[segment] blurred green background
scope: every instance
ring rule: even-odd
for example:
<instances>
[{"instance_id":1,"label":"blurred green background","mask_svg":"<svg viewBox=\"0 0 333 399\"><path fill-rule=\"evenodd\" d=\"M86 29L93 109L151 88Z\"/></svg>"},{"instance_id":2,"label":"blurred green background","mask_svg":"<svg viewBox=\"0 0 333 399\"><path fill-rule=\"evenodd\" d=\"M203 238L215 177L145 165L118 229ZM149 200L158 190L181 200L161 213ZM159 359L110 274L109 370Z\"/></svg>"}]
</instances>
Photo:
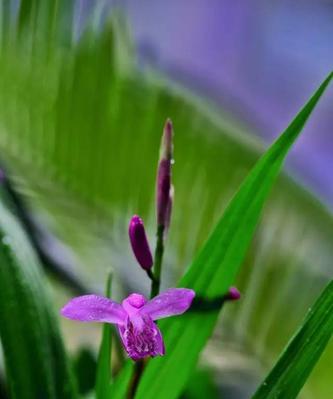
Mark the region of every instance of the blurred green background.
<instances>
[{"instance_id":1,"label":"blurred green background","mask_svg":"<svg viewBox=\"0 0 333 399\"><path fill-rule=\"evenodd\" d=\"M246 118L238 117L206 94L202 95L187 85L154 68L139 63L126 12L112 9L109 17L102 18L95 7L88 7L84 21L77 18L78 1L24 1L19 9L17 1L1 1L0 98L0 158L15 188L25 201L31 218L42 230L37 239L41 246L78 281L95 291L102 291L108 269L114 270L115 297L119 299L130 290L148 292L148 279L135 262L129 248L127 229L129 219L135 212L144 218L150 240L154 241L155 223L154 188L160 136L166 116L172 118L175 129L175 163L174 167L175 203L163 273L163 287L174 286L241 182L265 148L256 131ZM243 295L241 302L229 306L202 356L196 382L215 385L225 398L247 398L270 367L304 316L309 306L331 276L333 224L330 211L307 189L285 172L275 186L237 283ZM332 390L330 378L333 349L330 345L301 393L303 398L328 399ZM99 328L77 325L61 320L66 341L73 354L85 345L95 351L99 342ZM54 296L54 307L59 308L75 291L65 286L54 269L51 278ZM196 398L201 387L192 388L185 397ZM299 106L311 94L310 90L301 100ZM83 363L93 361L88 354ZM211 397L219 396L213 387ZM290 120L282 120L286 127ZM313 88L320 82L312 81Z\"/></svg>"}]
</instances>

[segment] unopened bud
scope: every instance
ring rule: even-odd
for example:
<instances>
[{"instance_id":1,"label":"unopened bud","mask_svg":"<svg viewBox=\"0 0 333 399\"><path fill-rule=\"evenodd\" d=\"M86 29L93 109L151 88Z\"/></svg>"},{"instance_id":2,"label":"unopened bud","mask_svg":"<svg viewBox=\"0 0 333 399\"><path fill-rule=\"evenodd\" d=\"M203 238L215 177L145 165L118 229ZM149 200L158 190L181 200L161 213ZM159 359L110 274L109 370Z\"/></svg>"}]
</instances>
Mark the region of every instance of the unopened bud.
<instances>
[{"instance_id":1,"label":"unopened bud","mask_svg":"<svg viewBox=\"0 0 333 399\"><path fill-rule=\"evenodd\" d=\"M225 295L225 299L230 301L234 301L240 299L241 295L239 291L236 287L230 287L227 294Z\"/></svg>"},{"instance_id":2,"label":"unopened bud","mask_svg":"<svg viewBox=\"0 0 333 399\"><path fill-rule=\"evenodd\" d=\"M169 194L169 199L166 211L166 215L165 226L166 232L168 231L170 224L171 216L172 212L172 208L174 200L174 187L171 183Z\"/></svg>"},{"instance_id":3,"label":"unopened bud","mask_svg":"<svg viewBox=\"0 0 333 399\"><path fill-rule=\"evenodd\" d=\"M136 259L142 268L146 270L150 270L153 264L153 260L149 245L145 231L144 225L142 220L138 215L134 215L131 219L129 226L129 236L132 249Z\"/></svg>"},{"instance_id":4,"label":"unopened bud","mask_svg":"<svg viewBox=\"0 0 333 399\"><path fill-rule=\"evenodd\" d=\"M172 205L171 190L171 171L172 161L173 145L172 141L173 137L173 130L172 123L170 119L168 119L165 124L161 143L160 158L158 167L157 184L157 222L159 226L167 226L170 221Z\"/></svg>"},{"instance_id":5,"label":"unopened bud","mask_svg":"<svg viewBox=\"0 0 333 399\"><path fill-rule=\"evenodd\" d=\"M160 159L165 159L172 160L173 154L173 128L172 121L168 118L165 123L161 142L160 153Z\"/></svg>"}]
</instances>

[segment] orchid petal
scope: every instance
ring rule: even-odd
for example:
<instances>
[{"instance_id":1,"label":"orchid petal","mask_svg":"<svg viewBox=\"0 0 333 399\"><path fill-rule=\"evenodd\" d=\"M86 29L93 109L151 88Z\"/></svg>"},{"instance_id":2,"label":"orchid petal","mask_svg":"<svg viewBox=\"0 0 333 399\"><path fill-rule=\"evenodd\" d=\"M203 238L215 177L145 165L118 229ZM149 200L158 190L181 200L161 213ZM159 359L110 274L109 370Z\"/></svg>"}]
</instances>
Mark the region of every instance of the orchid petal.
<instances>
[{"instance_id":1,"label":"orchid petal","mask_svg":"<svg viewBox=\"0 0 333 399\"><path fill-rule=\"evenodd\" d=\"M127 315L120 304L102 296L92 295L84 295L72 299L61 309L61 313L65 318L86 322L103 322L117 324L121 325L125 323Z\"/></svg>"},{"instance_id":2,"label":"orchid petal","mask_svg":"<svg viewBox=\"0 0 333 399\"><path fill-rule=\"evenodd\" d=\"M141 313L147 314L154 320L163 318L184 313L190 306L195 295L195 293L193 290L185 288L170 288L146 303L140 310Z\"/></svg>"}]
</instances>

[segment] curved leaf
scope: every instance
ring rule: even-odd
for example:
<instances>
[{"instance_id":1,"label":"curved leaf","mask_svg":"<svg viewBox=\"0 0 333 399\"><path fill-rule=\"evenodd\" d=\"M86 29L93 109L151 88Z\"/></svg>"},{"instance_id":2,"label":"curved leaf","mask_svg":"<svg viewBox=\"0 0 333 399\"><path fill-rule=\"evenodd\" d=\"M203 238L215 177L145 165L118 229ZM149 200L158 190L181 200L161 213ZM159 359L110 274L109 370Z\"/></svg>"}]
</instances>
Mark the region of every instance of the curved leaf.
<instances>
[{"instance_id":1,"label":"curved leaf","mask_svg":"<svg viewBox=\"0 0 333 399\"><path fill-rule=\"evenodd\" d=\"M54 314L43 274L38 261L21 227L1 200L0 205L0 336L3 348L8 385L12 399L33 399L40 398L57 399L61 398L71 399L76 397L74 388L58 326ZM1 193L3 198L3 188Z\"/></svg>"}]
</instances>

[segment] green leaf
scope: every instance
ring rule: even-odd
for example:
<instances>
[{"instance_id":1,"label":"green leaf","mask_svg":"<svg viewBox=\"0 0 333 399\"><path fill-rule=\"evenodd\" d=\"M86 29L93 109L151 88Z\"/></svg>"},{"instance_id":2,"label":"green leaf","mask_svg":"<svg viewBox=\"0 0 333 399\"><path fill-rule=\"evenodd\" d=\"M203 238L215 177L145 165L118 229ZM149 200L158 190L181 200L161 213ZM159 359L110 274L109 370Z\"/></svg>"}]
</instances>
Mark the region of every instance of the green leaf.
<instances>
[{"instance_id":1,"label":"green leaf","mask_svg":"<svg viewBox=\"0 0 333 399\"><path fill-rule=\"evenodd\" d=\"M92 349L85 346L82 346L75 354L71 361L74 376L77 383L77 389L80 397L81 397L90 393L94 390L95 386L96 375L97 365L96 355Z\"/></svg>"},{"instance_id":2,"label":"green leaf","mask_svg":"<svg viewBox=\"0 0 333 399\"><path fill-rule=\"evenodd\" d=\"M55 39L60 39L61 45L70 45L72 41L74 18L74 12L75 2L72 0L20 0L16 26L19 41L22 43L30 43L33 52L37 51L37 44L44 49L43 45L47 46Z\"/></svg>"},{"instance_id":3,"label":"green leaf","mask_svg":"<svg viewBox=\"0 0 333 399\"><path fill-rule=\"evenodd\" d=\"M291 399L296 398L333 334L333 281L331 281L321 294L313 306L309 311L307 316L301 326L282 353L277 362L254 395L252 399L278 399L286 398Z\"/></svg>"},{"instance_id":4,"label":"green leaf","mask_svg":"<svg viewBox=\"0 0 333 399\"><path fill-rule=\"evenodd\" d=\"M154 182L161 131L165 118L171 116L175 127L175 165L173 174L176 196L163 273L164 286L173 285L207 237L230 198L264 149L254 131L227 113L222 106L213 104L154 72L134 68L138 61L132 57L127 42L115 25L97 25L79 38L77 29L71 26L73 0L39 0L37 17L32 12L33 24L27 18L21 35L16 34L18 29L8 15L17 1L2 1L3 48L0 59L0 139L1 155L12 175L17 188L28 197L29 202L50 230L74 250L82 277L102 286L110 259L118 278L131 290L143 290L145 275L135 267L133 258L129 251L126 219L135 212L144 217L149 237L153 236L155 228ZM333 252L333 217L317 199L283 172L271 196L239 277L237 284L246 294L239 306L228 307L217 332L230 335L231 350L234 344L251 357L253 364L267 363L279 353L322 284L322 277L330 275ZM331 391L329 372L333 350L332 345L307 386L328 398ZM212 343L221 356L228 343L224 340L221 346L214 337ZM301 278L305 287L297 298L294 294ZM98 10L93 11L95 21L101 21L99 12L103 9L101 2ZM286 321L285 304L292 305ZM50 35L59 40L49 40Z\"/></svg>"},{"instance_id":5,"label":"green leaf","mask_svg":"<svg viewBox=\"0 0 333 399\"><path fill-rule=\"evenodd\" d=\"M103 328L102 339L99 352L97 369L96 378L96 384L95 388L96 394L96 399L110 399L111 367L111 343L112 345L111 336L111 325L108 323L104 323ZM105 293L106 297L111 298L111 293L112 275L113 274L109 273L107 280Z\"/></svg>"},{"instance_id":6,"label":"green leaf","mask_svg":"<svg viewBox=\"0 0 333 399\"><path fill-rule=\"evenodd\" d=\"M3 348L8 387L12 399L34 399L38 398L59 399L71 399L76 397L71 374L56 320L54 315L45 280L38 261L19 223L3 203L4 194L2 186L0 193L1 197L0 206L0 336Z\"/></svg>"},{"instance_id":7,"label":"green leaf","mask_svg":"<svg viewBox=\"0 0 333 399\"><path fill-rule=\"evenodd\" d=\"M189 270L181 280L179 286L193 288L199 297L214 298L225 293L234 280L245 255L260 216L261 210L272 186L280 170L285 157L332 78L333 74L331 73L285 131L256 164L230 203L212 234L192 264ZM178 397L195 365L199 355L214 328L218 314L217 310L203 314L189 314L170 320L163 320L160 325L164 335L167 352L165 356L149 362L138 388L136 399L170 399Z\"/></svg>"},{"instance_id":8,"label":"green leaf","mask_svg":"<svg viewBox=\"0 0 333 399\"><path fill-rule=\"evenodd\" d=\"M209 369L198 369L192 374L189 381L185 391L184 392L181 397L181 399L200 399L204 398L215 399L219 399L220 396L217 387L215 386L213 372Z\"/></svg>"}]
</instances>

